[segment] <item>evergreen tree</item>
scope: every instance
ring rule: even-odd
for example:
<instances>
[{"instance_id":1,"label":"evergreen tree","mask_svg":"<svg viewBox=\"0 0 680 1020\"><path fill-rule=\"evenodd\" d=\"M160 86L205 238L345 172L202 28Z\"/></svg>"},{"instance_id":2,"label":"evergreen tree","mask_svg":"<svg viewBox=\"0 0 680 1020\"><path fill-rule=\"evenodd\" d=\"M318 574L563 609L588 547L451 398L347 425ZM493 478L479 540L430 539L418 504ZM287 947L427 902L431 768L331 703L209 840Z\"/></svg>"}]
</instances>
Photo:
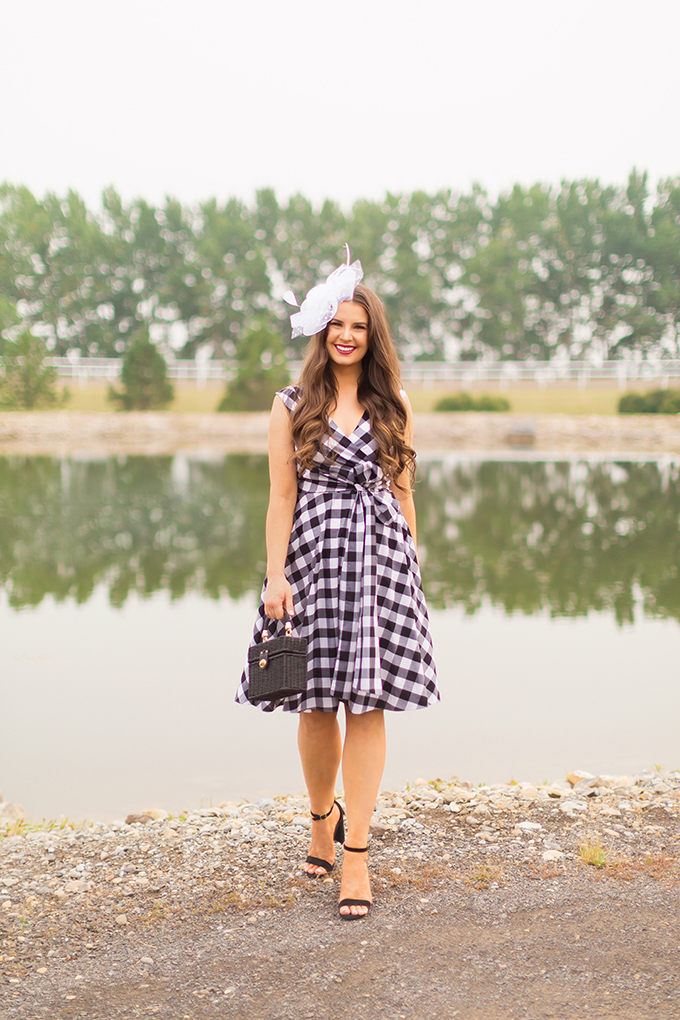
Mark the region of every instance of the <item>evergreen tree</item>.
<instances>
[{"instance_id":1,"label":"evergreen tree","mask_svg":"<svg viewBox=\"0 0 680 1020\"><path fill-rule=\"evenodd\" d=\"M227 386L226 392L218 407L218 411L248 411L267 410L271 405L276 391L287 385L289 379L284 348L279 335L264 327L259 323L254 323L252 328L244 335L237 348L236 359L238 367L236 376Z\"/></svg>"},{"instance_id":2,"label":"evergreen tree","mask_svg":"<svg viewBox=\"0 0 680 1020\"><path fill-rule=\"evenodd\" d=\"M117 390L109 385L108 398L112 403L119 404L119 410L147 410L164 408L174 399L174 388L167 378L167 367L164 359L149 337L148 330L144 329L140 331L133 337L123 361L121 376L122 390Z\"/></svg>"},{"instance_id":3,"label":"evergreen tree","mask_svg":"<svg viewBox=\"0 0 680 1020\"><path fill-rule=\"evenodd\" d=\"M15 342L5 341L3 349L3 362L4 376L0 374L0 407L18 409L44 409L63 403L67 396L67 390L60 394L56 388L57 374L56 369L45 364L46 348L44 341L26 329Z\"/></svg>"}]
</instances>

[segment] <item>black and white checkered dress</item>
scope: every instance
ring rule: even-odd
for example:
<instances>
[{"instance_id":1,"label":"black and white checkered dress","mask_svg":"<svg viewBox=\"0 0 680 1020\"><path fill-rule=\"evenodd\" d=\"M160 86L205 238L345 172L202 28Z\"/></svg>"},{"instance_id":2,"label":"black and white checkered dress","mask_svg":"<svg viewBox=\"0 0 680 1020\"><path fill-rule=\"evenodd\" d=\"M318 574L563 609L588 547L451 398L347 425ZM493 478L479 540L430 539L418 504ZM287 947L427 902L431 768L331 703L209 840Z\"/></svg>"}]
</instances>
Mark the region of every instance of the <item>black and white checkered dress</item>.
<instances>
[{"instance_id":1,"label":"black and white checkered dress","mask_svg":"<svg viewBox=\"0 0 680 1020\"><path fill-rule=\"evenodd\" d=\"M316 458L317 466L301 475L285 570L293 591L295 614L293 619L294 633L308 640L308 691L282 701L284 711L298 712L316 709L334 712L342 702L355 714L377 709L400 711L425 707L439 700L428 617L414 544L405 519L379 465L376 442L372 439L367 411L349 438L330 420L332 432L324 449L336 455L331 462L320 452ZM297 387L287 387L278 394L291 413L300 397ZM262 599L251 644L261 642L265 619ZM245 668L235 700L247 703L248 676ZM271 638L283 634L283 623L269 627ZM258 705L266 711L277 705L265 702Z\"/></svg>"}]
</instances>

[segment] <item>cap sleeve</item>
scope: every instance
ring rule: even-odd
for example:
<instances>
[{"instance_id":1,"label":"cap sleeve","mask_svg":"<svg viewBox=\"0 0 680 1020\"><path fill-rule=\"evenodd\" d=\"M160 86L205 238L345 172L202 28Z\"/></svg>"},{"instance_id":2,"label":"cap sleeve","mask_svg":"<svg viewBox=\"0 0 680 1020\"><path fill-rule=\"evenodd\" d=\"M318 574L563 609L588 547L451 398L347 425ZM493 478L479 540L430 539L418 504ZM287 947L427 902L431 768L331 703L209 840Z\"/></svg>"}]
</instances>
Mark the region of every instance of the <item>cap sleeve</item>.
<instances>
[{"instance_id":1,"label":"cap sleeve","mask_svg":"<svg viewBox=\"0 0 680 1020\"><path fill-rule=\"evenodd\" d=\"M299 401L301 394L299 387L295 386L288 386L277 392L276 394L282 401L290 413L293 412Z\"/></svg>"}]
</instances>

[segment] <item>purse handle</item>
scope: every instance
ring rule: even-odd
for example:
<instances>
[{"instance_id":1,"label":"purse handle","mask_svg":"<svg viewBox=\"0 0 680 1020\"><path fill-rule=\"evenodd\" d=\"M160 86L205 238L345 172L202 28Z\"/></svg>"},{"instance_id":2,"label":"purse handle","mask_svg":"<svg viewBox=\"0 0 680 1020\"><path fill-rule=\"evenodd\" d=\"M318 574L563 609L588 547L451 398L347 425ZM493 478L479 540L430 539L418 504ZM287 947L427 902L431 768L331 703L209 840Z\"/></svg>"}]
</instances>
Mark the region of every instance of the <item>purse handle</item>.
<instances>
[{"instance_id":1,"label":"purse handle","mask_svg":"<svg viewBox=\"0 0 680 1020\"><path fill-rule=\"evenodd\" d=\"M284 614L283 618L285 622L285 637L292 637L292 621L288 612L284 607ZM269 640L269 630L265 628L262 634L262 641L265 642Z\"/></svg>"}]
</instances>

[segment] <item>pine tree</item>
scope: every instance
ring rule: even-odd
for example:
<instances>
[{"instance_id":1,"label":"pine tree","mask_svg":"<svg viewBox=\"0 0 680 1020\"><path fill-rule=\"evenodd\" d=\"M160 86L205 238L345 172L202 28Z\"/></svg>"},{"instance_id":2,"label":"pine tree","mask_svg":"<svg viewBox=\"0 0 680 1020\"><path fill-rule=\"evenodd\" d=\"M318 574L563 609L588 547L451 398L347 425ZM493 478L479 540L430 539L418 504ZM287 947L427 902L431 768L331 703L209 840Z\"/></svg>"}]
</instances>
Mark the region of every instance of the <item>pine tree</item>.
<instances>
[{"instance_id":1,"label":"pine tree","mask_svg":"<svg viewBox=\"0 0 680 1020\"><path fill-rule=\"evenodd\" d=\"M174 388L167 378L167 367L164 359L149 337L148 330L140 330L132 339L124 358L121 374L122 390L117 390L109 385L108 400L119 405L119 410L147 410L164 408L174 399Z\"/></svg>"},{"instance_id":2,"label":"pine tree","mask_svg":"<svg viewBox=\"0 0 680 1020\"><path fill-rule=\"evenodd\" d=\"M255 322L238 344L236 359L238 366L236 377L227 386L226 392L218 407L218 411L256 411L270 409L276 391L287 385L289 378L283 345L279 335Z\"/></svg>"},{"instance_id":3,"label":"pine tree","mask_svg":"<svg viewBox=\"0 0 680 1020\"><path fill-rule=\"evenodd\" d=\"M57 373L55 368L45 364L47 349L44 341L26 330L14 341L5 341L3 348L3 363L4 375L0 375L0 407L18 409L42 409L58 406L68 397L66 389L60 394L57 389Z\"/></svg>"}]
</instances>

